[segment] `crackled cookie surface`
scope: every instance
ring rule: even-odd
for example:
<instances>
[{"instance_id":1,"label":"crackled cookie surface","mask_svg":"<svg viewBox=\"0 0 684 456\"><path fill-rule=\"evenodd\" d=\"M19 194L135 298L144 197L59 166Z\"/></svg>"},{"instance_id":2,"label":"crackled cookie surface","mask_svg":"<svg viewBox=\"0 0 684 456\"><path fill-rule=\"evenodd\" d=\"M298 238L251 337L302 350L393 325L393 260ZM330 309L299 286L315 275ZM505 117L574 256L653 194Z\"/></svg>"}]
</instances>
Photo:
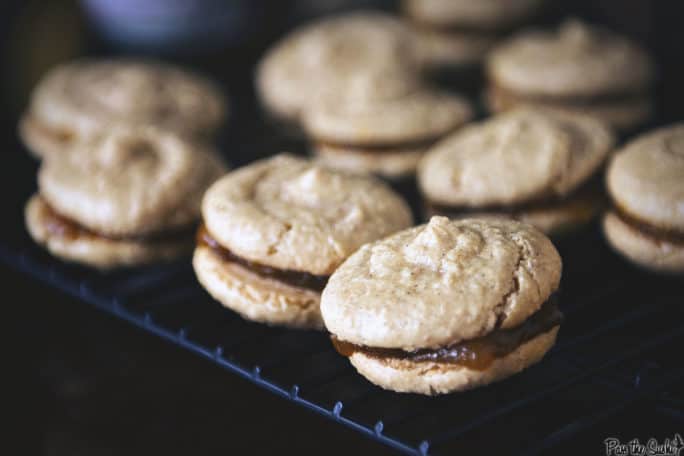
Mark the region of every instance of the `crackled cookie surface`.
<instances>
[{"instance_id":1,"label":"crackled cookie surface","mask_svg":"<svg viewBox=\"0 0 684 456\"><path fill-rule=\"evenodd\" d=\"M305 271L314 274L329 274L348 256L364 243L382 237L411 224L411 215L406 203L384 184L372 178L354 176L332 170L303 159L281 155L274 158L258 162L226 175L209 189L203 199L202 213L207 229L218 242L239 256L278 268Z\"/></svg>"},{"instance_id":2,"label":"crackled cookie surface","mask_svg":"<svg viewBox=\"0 0 684 456\"><path fill-rule=\"evenodd\" d=\"M467 127L440 142L428 152L419 169L419 179L422 190L431 201L444 204L472 207L521 203L533 200L567 195L594 173L603 162L614 143L614 136L604 125L588 117L556 114L541 110L515 110Z\"/></svg>"},{"instance_id":3,"label":"crackled cookie surface","mask_svg":"<svg viewBox=\"0 0 684 456\"><path fill-rule=\"evenodd\" d=\"M447 215L451 217L500 216L526 221L547 233L561 234L588 223L606 204L599 185L594 177L612 149L615 141L614 136L606 126L590 117L547 110L517 109L464 128L431 148L419 165L418 176L419 186L425 198L426 213Z\"/></svg>"},{"instance_id":4,"label":"crackled cookie surface","mask_svg":"<svg viewBox=\"0 0 684 456\"><path fill-rule=\"evenodd\" d=\"M483 335L498 327L507 328L519 324L538 309L558 286L561 270L560 258L552 244L542 233L528 225L512 221L484 221L475 219L452 221L444 217L433 217L428 224L409 229L383 240L363 246L334 273L323 292L322 312L328 329L340 339L362 345L409 350L417 348L436 347Z\"/></svg>"},{"instance_id":5,"label":"crackled cookie surface","mask_svg":"<svg viewBox=\"0 0 684 456\"><path fill-rule=\"evenodd\" d=\"M113 236L146 235L193 225L199 217L201 196L208 185L225 171L225 167L215 153L188 142L175 135L153 128L122 128L80 144L54 160L47 160L40 169L38 178L41 195L57 212L100 234Z\"/></svg>"}]
</instances>

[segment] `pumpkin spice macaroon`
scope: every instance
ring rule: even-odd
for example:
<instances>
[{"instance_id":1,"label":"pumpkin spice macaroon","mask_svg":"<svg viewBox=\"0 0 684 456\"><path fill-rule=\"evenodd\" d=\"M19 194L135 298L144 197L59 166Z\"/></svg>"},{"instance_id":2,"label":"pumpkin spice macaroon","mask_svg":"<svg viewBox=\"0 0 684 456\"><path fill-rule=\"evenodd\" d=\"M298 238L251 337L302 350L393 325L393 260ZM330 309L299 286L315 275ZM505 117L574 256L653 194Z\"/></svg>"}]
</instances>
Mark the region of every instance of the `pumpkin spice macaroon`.
<instances>
[{"instance_id":1,"label":"pumpkin spice macaroon","mask_svg":"<svg viewBox=\"0 0 684 456\"><path fill-rule=\"evenodd\" d=\"M543 107L564 112L574 112L593 116L619 130L628 131L641 125L649 119L652 111L651 86L654 80L654 66L648 53L637 44L624 37L598 26L589 25L577 20L567 20L555 30L543 30L533 29L521 32L494 49L488 56L486 67L489 84L486 96L490 110L498 112L516 107Z\"/></svg>"},{"instance_id":2,"label":"pumpkin spice macaroon","mask_svg":"<svg viewBox=\"0 0 684 456\"><path fill-rule=\"evenodd\" d=\"M56 257L102 269L139 265L152 262L172 259L192 251L195 227L199 218L201 197L208 186L227 170L216 153L187 142L176 135L149 127L135 128L115 128L103 135L81 142L42 162L38 175L39 192L30 198L25 210L27 228L31 237Z\"/></svg>"},{"instance_id":3,"label":"pumpkin spice macaroon","mask_svg":"<svg viewBox=\"0 0 684 456\"><path fill-rule=\"evenodd\" d=\"M488 220L470 219L455 221L442 217L433 217L428 224L404 230L389 237L363 246L334 272L322 294L321 305L322 315L337 350L349 359L359 373L374 383L388 390L432 395L467 390L506 378L539 361L555 342L561 319L554 293L558 289L561 272L561 259L549 239L530 225L510 220Z\"/></svg>"},{"instance_id":4,"label":"pumpkin spice macaroon","mask_svg":"<svg viewBox=\"0 0 684 456\"><path fill-rule=\"evenodd\" d=\"M418 180L427 216L438 214L451 217L500 216L518 219L529 223L549 234L561 234L586 224L600 212L605 202L598 173L614 145L614 137L610 130L597 120L583 115L527 109L517 109L467 126L439 143L430 150L419 166Z\"/></svg>"},{"instance_id":5,"label":"pumpkin spice macaroon","mask_svg":"<svg viewBox=\"0 0 684 456\"><path fill-rule=\"evenodd\" d=\"M322 98L308 107L303 114L304 128L312 143L312 151L318 160L332 167L358 173L371 173L395 181L413 177L418 163L430 146L472 118L473 112L468 102L460 96L418 85L411 90L389 98L356 100L350 99Z\"/></svg>"},{"instance_id":6,"label":"pumpkin spice macaroon","mask_svg":"<svg viewBox=\"0 0 684 456\"><path fill-rule=\"evenodd\" d=\"M298 28L283 38L266 53L258 65L255 77L255 85L262 105L274 120L284 126L297 126L302 112L310 103L320 97L333 95L348 99L387 98L403 92L416 84L418 73L408 29L396 18L384 13L368 11L358 11L315 21Z\"/></svg>"},{"instance_id":7,"label":"pumpkin spice macaroon","mask_svg":"<svg viewBox=\"0 0 684 456\"><path fill-rule=\"evenodd\" d=\"M193 264L198 280L216 300L250 320L301 328L323 328L319 305L320 293L332 272L351 254L363 244L383 237L409 226L412 221L410 210L404 201L387 186L375 178L356 176L325 168L308 160L287 155L279 156L256 162L226 175L209 188L203 199L202 210L203 224L199 231Z\"/></svg>"},{"instance_id":8,"label":"pumpkin spice macaroon","mask_svg":"<svg viewBox=\"0 0 684 456\"><path fill-rule=\"evenodd\" d=\"M655 271L680 274L684 273L684 124L677 124L642 135L628 144L613 156L605 179L614 206L605 215L603 225L605 236L614 249L636 264Z\"/></svg>"},{"instance_id":9,"label":"pumpkin spice macaroon","mask_svg":"<svg viewBox=\"0 0 684 456\"><path fill-rule=\"evenodd\" d=\"M101 134L115 126L152 126L170 130L192 139L210 140L225 118L227 108L220 92L212 83L198 76L175 67L157 62L127 59L109 60L80 60L60 65L49 71L38 84L31 97L30 105L20 121L19 130L20 136L32 154L38 157L59 154L73 144Z\"/></svg>"}]
</instances>

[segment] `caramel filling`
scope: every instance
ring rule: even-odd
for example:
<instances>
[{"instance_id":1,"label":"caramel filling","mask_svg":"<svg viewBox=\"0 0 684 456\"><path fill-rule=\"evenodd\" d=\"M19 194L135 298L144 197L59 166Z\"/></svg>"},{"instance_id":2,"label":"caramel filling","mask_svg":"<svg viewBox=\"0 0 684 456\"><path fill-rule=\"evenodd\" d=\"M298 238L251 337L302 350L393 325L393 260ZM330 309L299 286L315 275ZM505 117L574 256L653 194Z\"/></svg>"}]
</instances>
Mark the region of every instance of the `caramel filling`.
<instances>
[{"instance_id":1,"label":"caramel filling","mask_svg":"<svg viewBox=\"0 0 684 456\"><path fill-rule=\"evenodd\" d=\"M278 269L245 259L236 255L218 243L207 230L203 223L199 228L197 234L197 244L208 247L218 254L224 261L237 264L261 276L279 281L296 287L310 289L318 292L322 291L328 280L329 276L314 275L306 272L290 270Z\"/></svg>"},{"instance_id":2,"label":"caramel filling","mask_svg":"<svg viewBox=\"0 0 684 456\"><path fill-rule=\"evenodd\" d=\"M494 99L498 101L503 109L508 109L514 107L517 103L525 101L543 103L558 103L580 107L616 103L616 104L623 103L637 102L649 95L644 91L639 91L620 93L609 93L592 96L564 96L534 95L519 93L490 82L489 89Z\"/></svg>"},{"instance_id":3,"label":"caramel filling","mask_svg":"<svg viewBox=\"0 0 684 456\"><path fill-rule=\"evenodd\" d=\"M348 151L354 151L360 153L379 154L414 150L417 149L428 149L438 141L438 138L427 138L413 141L408 141L397 144L359 144L319 140L316 142L323 147L330 147L333 152L337 149Z\"/></svg>"},{"instance_id":4,"label":"caramel filling","mask_svg":"<svg viewBox=\"0 0 684 456\"><path fill-rule=\"evenodd\" d=\"M540 335L549 331L560 324L563 317L557 306L555 297L552 297L535 313L519 326L509 329L497 329L484 336L435 349L421 349L413 351L362 346L339 340L335 336L331 336L334 347L341 354L348 357L357 352L376 359L385 360L405 360L416 363L427 362L433 362L457 365L480 371L487 369L496 359L501 358L511 353L524 343Z\"/></svg>"},{"instance_id":5,"label":"caramel filling","mask_svg":"<svg viewBox=\"0 0 684 456\"><path fill-rule=\"evenodd\" d=\"M540 197L525 203L510 206L494 205L486 205L477 207L445 205L426 200L425 207L427 215L442 215L450 217L481 213L499 213L515 218L517 214L558 209L562 207L570 211L580 219L591 219L606 202L599 180L595 176L570 194L563 197Z\"/></svg>"},{"instance_id":6,"label":"caramel filling","mask_svg":"<svg viewBox=\"0 0 684 456\"><path fill-rule=\"evenodd\" d=\"M614 211L616 214L623 222L644 235L658 240L674 244L684 245L684 232L673 229L659 227L642 220L630 214L619 206L614 204Z\"/></svg>"},{"instance_id":7,"label":"caramel filling","mask_svg":"<svg viewBox=\"0 0 684 456\"><path fill-rule=\"evenodd\" d=\"M61 238L70 241L98 238L112 240L122 240L152 242L178 241L191 236L191 229L187 228L148 236L139 236L117 237L102 234L84 227L75 221L59 213L41 198L41 217L48 233L52 237Z\"/></svg>"}]
</instances>

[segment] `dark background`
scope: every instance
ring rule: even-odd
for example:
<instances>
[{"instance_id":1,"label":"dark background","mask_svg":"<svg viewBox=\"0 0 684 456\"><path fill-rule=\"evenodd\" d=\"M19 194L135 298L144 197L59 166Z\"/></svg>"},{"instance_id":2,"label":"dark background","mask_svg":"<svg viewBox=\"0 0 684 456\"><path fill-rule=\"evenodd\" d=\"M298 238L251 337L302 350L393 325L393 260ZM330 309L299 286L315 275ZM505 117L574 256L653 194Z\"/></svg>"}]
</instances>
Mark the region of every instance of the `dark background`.
<instances>
[{"instance_id":1,"label":"dark background","mask_svg":"<svg viewBox=\"0 0 684 456\"><path fill-rule=\"evenodd\" d=\"M178 454L305 453L389 452L385 448L348 430L274 396L210 364L59 293L35 283L3 266L0 270L4 292L6 354L3 372L7 378L5 415L13 425L5 448L19 448L18 454ZM154 55L204 71L220 82L230 98L233 115L223 143L223 151L235 165L284 147L302 147L263 135L251 88L252 66L271 41L298 22L321 13L329 2L242 0L219 2L207 1L207 8L230 8L229 33L218 32L211 27L212 10L201 11L189 19L194 40L180 40L165 46L137 45L116 40L74 1L4 1L0 7L0 55L2 59L0 86L0 144L7 160L0 168L4 209L1 225L21 223L22 208L16 195L29 195L35 186L33 177L36 165L20 146L15 135L17 119L36 80L52 64L78 56L141 53ZM553 1L539 22L554 23L569 13L605 25L645 43L660 66L657 87L658 125L684 119L682 46L684 42L683 3L677 0L585 0L581 1ZM383 6L392 8L392 1L382 1Z\"/></svg>"}]
</instances>

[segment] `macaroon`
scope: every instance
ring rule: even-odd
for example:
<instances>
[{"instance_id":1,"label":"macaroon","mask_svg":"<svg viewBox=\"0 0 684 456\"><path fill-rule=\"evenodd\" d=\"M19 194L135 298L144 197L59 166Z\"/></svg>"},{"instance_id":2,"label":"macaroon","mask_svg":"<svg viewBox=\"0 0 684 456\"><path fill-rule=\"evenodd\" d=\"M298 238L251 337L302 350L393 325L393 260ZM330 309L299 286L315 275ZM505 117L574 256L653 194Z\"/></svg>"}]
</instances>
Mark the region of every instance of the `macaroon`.
<instances>
[{"instance_id":1,"label":"macaroon","mask_svg":"<svg viewBox=\"0 0 684 456\"><path fill-rule=\"evenodd\" d=\"M680 123L653 131L636 138L621 149L611 160L606 176L606 183L613 205L604 217L603 226L606 239L615 250L630 261L644 268L659 272L678 274L684 273L684 124Z\"/></svg>"},{"instance_id":2,"label":"macaroon","mask_svg":"<svg viewBox=\"0 0 684 456\"><path fill-rule=\"evenodd\" d=\"M319 161L331 167L357 173L374 174L393 181L414 177L418 163L425 153L433 144L471 119L474 111L464 97L419 85L412 90L391 98L354 100L350 99L323 98L312 104L304 111L302 119L304 129L310 139L312 152Z\"/></svg>"},{"instance_id":3,"label":"macaroon","mask_svg":"<svg viewBox=\"0 0 684 456\"><path fill-rule=\"evenodd\" d=\"M105 270L171 260L192 252L194 233L199 219L201 198L207 187L227 169L216 152L187 141L177 135L151 127L114 128L106 134L81 142L42 162L38 175L38 192L30 198L25 209L25 218L28 231L32 238L57 258Z\"/></svg>"},{"instance_id":4,"label":"macaroon","mask_svg":"<svg viewBox=\"0 0 684 456\"><path fill-rule=\"evenodd\" d=\"M405 230L379 241L366 244L344 262L331 276L322 294L321 309L324 321L337 351L348 358L359 373L378 386L395 391L432 395L463 391L504 379L540 361L546 352L554 345L562 317L555 299L561 275L561 260L557 251L546 236L532 226L512 220L451 220L437 215L426 224Z\"/></svg>"},{"instance_id":5,"label":"macaroon","mask_svg":"<svg viewBox=\"0 0 684 456\"><path fill-rule=\"evenodd\" d=\"M405 92L417 84L418 70L408 29L397 18L384 13L368 11L358 11L319 20L302 26L289 33L265 53L258 65L255 77L255 86L262 105L271 118L283 125L298 126L301 113L311 102L322 96L350 99L384 98Z\"/></svg>"},{"instance_id":6,"label":"macaroon","mask_svg":"<svg viewBox=\"0 0 684 456\"><path fill-rule=\"evenodd\" d=\"M305 159L287 155L279 155L269 159L258 161L225 175L209 188L202 201L203 224L198 233L193 265L198 280L211 295L224 306L253 321L299 328L323 328L320 312L320 294L332 272L360 246L410 226L413 220L407 204L385 184L374 178L357 176L329 169Z\"/></svg>"},{"instance_id":7,"label":"macaroon","mask_svg":"<svg viewBox=\"0 0 684 456\"><path fill-rule=\"evenodd\" d=\"M635 129L649 120L653 107L651 88L654 78L654 67L649 55L641 46L622 36L601 27L587 24L577 20L564 21L556 30L533 29L521 32L495 48L488 56L486 64L488 86L485 98L491 111L498 112L521 106L549 108L564 112L574 112L593 116L613 127L623 131Z\"/></svg>"},{"instance_id":8,"label":"macaroon","mask_svg":"<svg viewBox=\"0 0 684 456\"><path fill-rule=\"evenodd\" d=\"M456 218L471 217L506 217L528 222L548 234L558 235L581 227L597 216L605 205L605 199L599 175L607 157L614 147L615 139L609 128L597 120L584 115L551 111L519 108L467 126L432 147L419 166L418 177L419 188L423 196L426 216L443 215Z\"/></svg>"},{"instance_id":9,"label":"macaroon","mask_svg":"<svg viewBox=\"0 0 684 456\"><path fill-rule=\"evenodd\" d=\"M19 128L20 137L31 153L37 157L59 154L74 144L103 134L113 127L148 126L168 130L192 140L208 141L212 139L225 119L228 109L223 96L215 85L202 77L170 65L146 60L122 59L84 59L60 65L49 71L40 81L32 93L30 104L20 121Z\"/></svg>"}]
</instances>

